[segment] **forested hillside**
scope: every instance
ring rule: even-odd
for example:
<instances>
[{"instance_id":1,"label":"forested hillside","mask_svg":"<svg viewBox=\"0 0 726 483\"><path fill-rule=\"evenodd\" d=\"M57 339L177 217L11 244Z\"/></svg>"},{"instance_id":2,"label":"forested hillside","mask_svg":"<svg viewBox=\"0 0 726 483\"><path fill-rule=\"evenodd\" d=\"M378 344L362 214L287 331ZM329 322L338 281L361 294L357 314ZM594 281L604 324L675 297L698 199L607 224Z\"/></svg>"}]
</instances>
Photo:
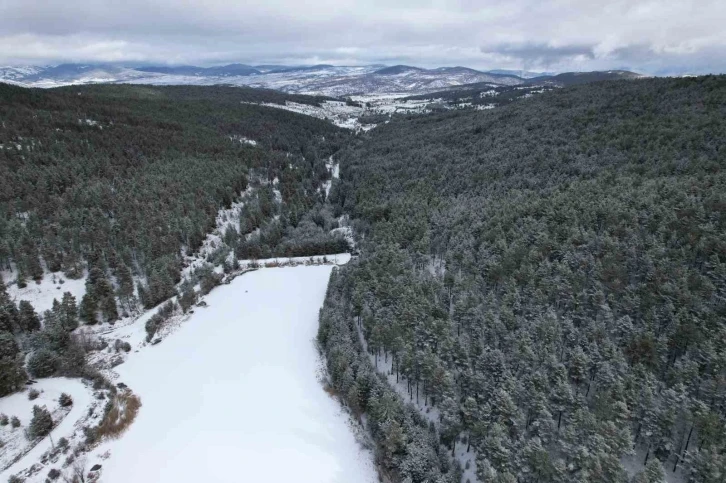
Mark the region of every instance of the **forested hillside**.
<instances>
[{"instance_id":1,"label":"forested hillside","mask_svg":"<svg viewBox=\"0 0 726 483\"><path fill-rule=\"evenodd\" d=\"M193 253L216 225L217 212L246 194L239 226L228 226L218 251L209 256L216 266L229 259L230 250L240 257L293 256L346 251L346 241L329 233L336 226L329 210L323 207L322 183L331 177L326 161L347 141L348 133L326 122L281 110L247 104L251 102L283 103L287 100L315 104L322 99L247 88L203 87L82 86L49 90L27 89L0 84L0 272L5 272L5 280L0 279L0 336L4 345L0 355L0 394L7 394L24 382L22 353L43 346L44 367L29 363L31 376L76 375L84 354L71 349L69 333L81 323L112 322L143 304L147 309L176 294L184 255ZM85 279L85 294L78 301L71 293L59 291L53 310L43 314L27 300L13 300L5 287L14 284L21 288L44 278L49 272L62 272L67 279ZM13 336L40 331L42 320L44 329L30 346L20 338L20 349ZM64 358L76 357L67 364Z\"/></svg>"},{"instance_id":2,"label":"forested hillside","mask_svg":"<svg viewBox=\"0 0 726 483\"><path fill-rule=\"evenodd\" d=\"M662 482L664 470L693 483L723 483L726 472L726 77L681 78L598 83L557 90L486 112L455 112L396 120L358 139L341 156L341 183L334 183L331 195L337 211L351 214L362 239L362 256L333 277L321 319L319 340L327 355L333 385L355 411L364 413L378 443L379 466L398 482L457 481L459 476L439 450L438 441L451 448L460 440L477 453L478 480L502 482ZM410 401L421 397L441 415L436 429L381 381L358 339L358 329L380 361L393 359L392 372L408 384Z\"/></svg>"},{"instance_id":3,"label":"forested hillside","mask_svg":"<svg viewBox=\"0 0 726 483\"><path fill-rule=\"evenodd\" d=\"M248 101L274 101L285 96L278 93L236 88L104 86L62 88L50 91L24 89L0 85L0 211L0 264L5 268L16 262L22 280L39 277L41 257L51 271L63 270L70 275L78 273L81 260L91 260L115 270L120 264L145 274L177 255L181 247L195 249L212 225L218 208L231 202L247 185L253 170L269 181L277 177L286 202L311 205L310 195L326 176L325 161L345 137L341 131L327 123L284 112L243 104ZM259 143L263 150L249 145L246 139Z\"/></svg>"}]
</instances>

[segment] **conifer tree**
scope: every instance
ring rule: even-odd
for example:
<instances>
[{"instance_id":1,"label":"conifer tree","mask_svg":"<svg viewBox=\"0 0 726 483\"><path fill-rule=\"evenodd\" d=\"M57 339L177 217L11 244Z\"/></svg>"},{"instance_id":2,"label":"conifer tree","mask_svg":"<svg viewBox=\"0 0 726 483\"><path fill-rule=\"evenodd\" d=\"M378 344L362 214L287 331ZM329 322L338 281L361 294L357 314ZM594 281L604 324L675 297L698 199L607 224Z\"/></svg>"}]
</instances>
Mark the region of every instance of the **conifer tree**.
<instances>
[{"instance_id":1,"label":"conifer tree","mask_svg":"<svg viewBox=\"0 0 726 483\"><path fill-rule=\"evenodd\" d=\"M31 332L39 330L41 326L40 320L33 307L28 301L22 300L18 303L19 311L19 316L18 318L21 329L25 332Z\"/></svg>"},{"instance_id":2,"label":"conifer tree","mask_svg":"<svg viewBox=\"0 0 726 483\"><path fill-rule=\"evenodd\" d=\"M28 427L28 436L32 439L40 438L45 436L50 433L53 428L54 423L51 414L46 408L36 405L33 408L33 415L30 423Z\"/></svg>"},{"instance_id":3,"label":"conifer tree","mask_svg":"<svg viewBox=\"0 0 726 483\"><path fill-rule=\"evenodd\" d=\"M78 325L78 310L75 297L69 292L64 292L61 304L61 311L60 324L68 331L73 331Z\"/></svg>"},{"instance_id":4,"label":"conifer tree","mask_svg":"<svg viewBox=\"0 0 726 483\"><path fill-rule=\"evenodd\" d=\"M95 298L92 294L87 292L82 298L79 310L79 314L80 318L85 324L89 325L93 325L98 323L97 314L98 307L97 306L97 302Z\"/></svg>"}]
</instances>

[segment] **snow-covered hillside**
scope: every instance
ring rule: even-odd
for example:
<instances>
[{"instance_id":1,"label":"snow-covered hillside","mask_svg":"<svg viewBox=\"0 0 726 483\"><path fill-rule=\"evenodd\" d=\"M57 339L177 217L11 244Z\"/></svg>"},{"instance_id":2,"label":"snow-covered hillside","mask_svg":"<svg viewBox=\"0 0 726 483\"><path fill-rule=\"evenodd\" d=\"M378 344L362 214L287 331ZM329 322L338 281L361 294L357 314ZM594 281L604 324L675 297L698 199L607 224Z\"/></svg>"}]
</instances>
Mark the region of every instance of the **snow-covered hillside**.
<instances>
[{"instance_id":1,"label":"snow-covered hillside","mask_svg":"<svg viewBox=\"0 0 726 483\"><path fill-rule=\"evenodd\" d=\"M0 81L10 81L36 87L49 87L97 83L126 83L160 85L231 85L260 87L280 90L288 93L326 95L336 97L357 94L406 94L430 92L464 84L487 82L499 85L518 85L525 81L516 76L487 73L465 68L422 69L403 66L387 67L379 65L357 66L337 66L325 65L294 67L288 68L279 66L273 69L250 67L244 70L219 68L133 68L114 65L93 65L67 64L58 66L40 67L12 67L0 68Z\"/></svg>"},{"instance_id":2,"label":"snow-covered hillside","mask_svg":"<svg viewBox=\"0 0 726 483\"><path fill-rule=\"evenodd\" d=\"M121 439L102 445L89 460L89 465L109 450L111 455L103 464L102 482L146 481L165 482L230 481L365 483L377 481L371 455L356 440L347 415L342 412L338 403L325 392L318 378L320 363L313 339L316 335L318 311L322 304L332 266L308 266L266 269L248 273L215 290L206 297L207 307L198 309L181 328L158 345L147 348L116 369L120 379L142 397L143 406L136 421Z\"/></svg>"}]
</instances>

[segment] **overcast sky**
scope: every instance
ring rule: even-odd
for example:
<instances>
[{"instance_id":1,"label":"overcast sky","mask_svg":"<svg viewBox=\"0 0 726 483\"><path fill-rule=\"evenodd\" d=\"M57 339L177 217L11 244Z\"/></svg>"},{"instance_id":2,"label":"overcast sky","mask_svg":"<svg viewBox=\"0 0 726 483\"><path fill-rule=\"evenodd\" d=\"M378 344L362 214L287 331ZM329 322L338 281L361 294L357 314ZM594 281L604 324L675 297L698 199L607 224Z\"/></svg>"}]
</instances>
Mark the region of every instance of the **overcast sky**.
<instances>
[{"instance_id":1,"label":"overcast sky","mask_svg":"<svg viewBox=\"0 0 726 483\"><path fill-rule=\"evenodd\" d=\"M115 62L214 65L228 62L299 64L327 63L346 65L377 63L394 64L402 63L429 67L462 65L484 69L500 68L545 71L593 70L623 68L650 74L726 72L726 0L428 0L246 0L0 0L0 64L39 64L69 62Z\"/></svg>"}]
</instances>

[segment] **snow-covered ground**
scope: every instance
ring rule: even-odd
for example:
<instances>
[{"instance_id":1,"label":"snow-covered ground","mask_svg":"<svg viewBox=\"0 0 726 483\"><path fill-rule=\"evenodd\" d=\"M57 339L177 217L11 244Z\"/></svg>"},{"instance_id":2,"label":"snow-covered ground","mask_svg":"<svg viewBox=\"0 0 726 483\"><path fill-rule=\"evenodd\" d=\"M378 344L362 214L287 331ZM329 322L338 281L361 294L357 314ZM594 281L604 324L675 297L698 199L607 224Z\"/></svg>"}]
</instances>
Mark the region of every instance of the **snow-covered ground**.
<instances>
[{"instance_id":1,"label":"snow-covered ground","mask_svg":"<svg viewBox=\"0 0 726 483\"><path fill-rule=\"evenodd\" d=\"M356 106L350 106L341 101L324 101L321 106L317 106L286 101L286 104L262 103L263 106L281 109L306 115L320 119L328 120L339 127L354 130L362 129L363 127L356 119L363 114L364 109Z\"/></svg>"},{"instance_id":2,"label":"snow-covered ground","mask_svg":"<svg viewBox=\"0 0 726 483\"><path fill-rule=\"evenodd\" d=\"M5 469L0 475L0 481L7 481L11 475L34 464L47 451L63 437L70 439L78 427L80 420L87 415L92 399L91 390L78 379L58 378L39 379L32 387L41 393L33 402L28 399L28 391L22 391L0 399L0 412L10 417L15 416L21 421L21 427L13 429L10 424L0 428L0 437L5 444L0 451L0 469ZM55 426L49 437L43 439L30 449L31 444L24 435L32 417L32 409L34 405L45 406L53 415ZM72 397L73 403L69 411L60 408L58 401L60 394L65 392ZM29 451L10 467L16 457L29 450Z\"/></svg>"},{"instance_id":3,"label":"snow-covered ground","mask_svg":"<svg viewBox=\"0 0 726 483\"><path fill-rule=\"evenodd\" d=\"M208 307L198 309L179 329L160 344L147 347L116 368L120 379L141 396L143 406L135 422L121 439L103 444L89 457L89 465L101 461L101 455L110 450L110 456L103 464L102 482L148 481L161 482L234 481L364 483L378 481L371 455L356 442L349 417L342 411L340 405L325 392L318 378L320 360L313 340L317 331L318 311L322 304L332 267L326 265L267 269L248 273L216 289L204 298Z\"/></svg>"},{"instance_id":4,"label":"snow-covered ground","mask_svg":"<svg viewBox=\"0 0 726 483\"><path fill-rule=\"evenodd\" d=\"M365 124L358 121L362 116L377 115L389 115L395 113L422 114L431 112L428 106L432 104L440 104L440 99L412 100L399 99L410 94L400 93L398 94L362 96L353 96L352 100L360 105L351 105L342 101L325 101L318 106L297 103L288 101L284 104L265 103L260 105L287 110L321 119L327 120L340 127L357 131L367 131L376 127L376 124ZM455 107L442 104L444 108Z\"/></svg>"},{"instance_id":5,"label":"snow-covered ground","mask_svg":"<svg viewBox=\"0 0 726 483\"><path fill-rule=\"evenodd\" d=\"M7 288L8 295L17 303L22 300L29 301L39 315L45 311L52 309L54 298L61 302L64 292L70 292L76 299L78 304L86 292L85 283L85 277L76 280L68 278L60 272L56 273L50 273L46 271L42 280L38 283L32 280L27 280L27 286L24 288L19 288L15 282L17 277L17 273L13 271L3 271L2 276Z\"/></svg>"},{"instance_id":6,"label":"snow-covered ground","mask_svg":"<svg viewBox=\"0 0 726 483\"><path fill-rule=\"evenodd\" d=\"M451 102L438 98L416 99L402 99L411 93L393 93L382 95L362 95L352 96L351 100L356 104L351 105L342 101L323 101L320 106L296 103L288 101L284 104L267 103L259 104L268 107L286 110L329 121L337 126L358 132L371 130L379 124L365 123L365 117L370 116L390 116L394 114L424 114L431 113L434 108L447 110L464 109L473 109L484 110L494 108L493 104L472 106L472 102Z\"/></svg>"}]
</instances>

